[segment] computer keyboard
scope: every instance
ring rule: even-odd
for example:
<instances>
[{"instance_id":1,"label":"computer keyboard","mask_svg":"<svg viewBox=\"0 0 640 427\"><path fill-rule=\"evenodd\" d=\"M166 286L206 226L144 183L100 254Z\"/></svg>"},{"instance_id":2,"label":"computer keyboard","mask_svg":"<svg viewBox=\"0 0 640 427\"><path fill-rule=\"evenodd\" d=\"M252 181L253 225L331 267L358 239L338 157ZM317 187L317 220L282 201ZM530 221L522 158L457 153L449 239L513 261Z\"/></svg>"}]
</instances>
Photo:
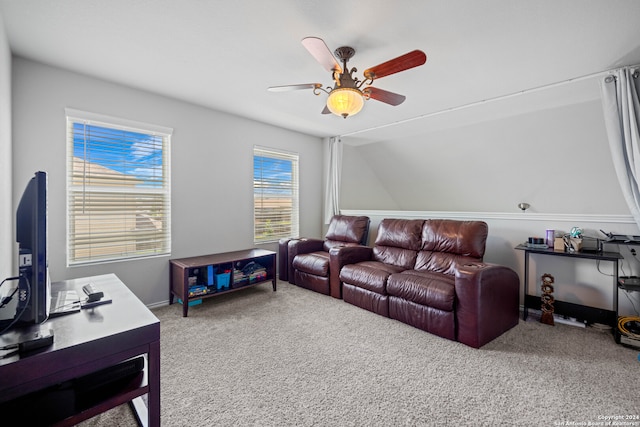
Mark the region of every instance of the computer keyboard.
<instances>
[{"instance_id":1,"label":"computer keyboard","mask_svg":"<svg viewBox=\"0 0 640 427\"><path fill-rule=\"evenodd\" d=\"M62 290L56 292L51 295L51 304L49 317L54 317L72 313L79 312L81 308L80 299L76 290Z\"/></svg>"}]
</instances>

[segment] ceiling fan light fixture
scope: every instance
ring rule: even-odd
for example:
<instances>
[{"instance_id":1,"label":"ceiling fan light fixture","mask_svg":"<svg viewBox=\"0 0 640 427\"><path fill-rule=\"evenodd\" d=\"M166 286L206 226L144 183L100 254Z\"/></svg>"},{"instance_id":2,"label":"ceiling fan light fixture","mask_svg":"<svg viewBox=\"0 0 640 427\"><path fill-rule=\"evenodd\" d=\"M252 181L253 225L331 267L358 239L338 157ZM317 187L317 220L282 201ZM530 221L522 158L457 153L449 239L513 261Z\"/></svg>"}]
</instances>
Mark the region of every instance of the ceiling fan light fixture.
<instances>
[{"instance_id":1,"label":"ceiling fan light fixture","mask_svg":"<svg viewBox=\"0 0 640 427\"><path fill-rule=\"evenodd\" d=\"M333 114L344 117L353 116L362 110L364 103L364 97L361 91L355 88L336 88L330 92L327 101L327 107Z\"/></svg>"},{"instance_id":2,"label":"ceiling fan light fixture","mask_svg":"<svg viewBox=\"0 0 640 427\"><path fill-rule=\"evenodd\" d=\"M314 95L319 95L323 92L328 94L326 105L320 114L327 115L331 113L345 118L357 114L363 107L365 100L371 99L385 103L392 106L397 106L404 103L406 96L373 87L374 80L414 68L425 64L427 58L425 53L420 50L415 50L365 70L363 80L352 75L358 70L354 67L349 69L346 62L355 55L355 49L348 46L339 47L332 53L323 40L317 37L305 37L302 41L303 45L309 52L326 70L331 72L335 85L331 87L325 87L320 83L312 83L281 86L273 86L267 89L275 92L304 89L312 89ZM342 62L342 66L337 62L338 57Z\"/></svg>"}]
</instances>

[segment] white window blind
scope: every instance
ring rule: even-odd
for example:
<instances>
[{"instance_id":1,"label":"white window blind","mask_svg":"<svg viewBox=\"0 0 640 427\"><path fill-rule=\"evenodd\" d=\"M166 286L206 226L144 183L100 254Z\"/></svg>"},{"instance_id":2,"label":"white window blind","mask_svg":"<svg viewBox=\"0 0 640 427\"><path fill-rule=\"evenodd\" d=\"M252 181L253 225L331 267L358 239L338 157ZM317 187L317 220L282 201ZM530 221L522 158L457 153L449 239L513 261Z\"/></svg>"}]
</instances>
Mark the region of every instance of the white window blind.
<instances>
[{"instance_id":1,"label":"white window blind","mask_svg":"<svg viewBox=\"0 0 640 427\"><path fill-rule=\"evenodd\" d=\"M173 130L152 125L146 125L67 109L67 138L68 142L67 169L67 248L69 265L119 260L169 254L171 250L170 154L170 137Z\"/></svg>"},{"instance_id":2,"label":"white window blind","mask_svg":"<svg viewBox=\"0 0 640 427\"><path fill-rule=\"evenodd\" d=\"M297 237L299 233L298 161L298 155L261 147L254 147L254 243L272 242L284 237Z\"/></svg>"}]
</instances>

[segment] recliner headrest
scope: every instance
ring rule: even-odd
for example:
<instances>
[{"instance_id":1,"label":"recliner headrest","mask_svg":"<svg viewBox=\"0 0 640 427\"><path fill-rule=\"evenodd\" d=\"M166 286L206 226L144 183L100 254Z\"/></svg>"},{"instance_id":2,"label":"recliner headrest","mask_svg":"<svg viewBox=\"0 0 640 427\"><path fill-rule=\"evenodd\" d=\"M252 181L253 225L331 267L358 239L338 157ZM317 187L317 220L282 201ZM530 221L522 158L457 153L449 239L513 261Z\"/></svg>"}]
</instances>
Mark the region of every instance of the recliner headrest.
<instances>
[{"instance_id":1,"label":"recliner headrest","mask_svg":"<svg viewBox=\"0 0 640 427\"><path fill-rule=\"evenodd\" d=\"M421 231L424 220L414 219L416 220L404 219L384 219L379 223L378 232L375 243L376 246L388 246L418 251L421 247Z\"/></svg>"},{"instance_id":2,"label":"recliner headrest","mask_svg":"<svg viewBox=\"0 0 640 427\"><path fill-rule=\"evenodd\" d=\"M327 240L338 241L349 243L357 243L365 245L368 234L370 219L365 216L357 216L335 215L331 220L325 237Z\"/></svg>"},{"instance_id":3,"label":"recliner headrest","mask_svg":"<svg viewBox=\"0 0 640 427\"><path fill-rule=\"evenodd\" d=\"M482 221L465 221L442 219L430 219L425 221L422 231L422 250L427 251L452 253L458 255L476 258L483 258L485 252L485 248L488 231L488 225Z\"/></svg>"}]
</instances>

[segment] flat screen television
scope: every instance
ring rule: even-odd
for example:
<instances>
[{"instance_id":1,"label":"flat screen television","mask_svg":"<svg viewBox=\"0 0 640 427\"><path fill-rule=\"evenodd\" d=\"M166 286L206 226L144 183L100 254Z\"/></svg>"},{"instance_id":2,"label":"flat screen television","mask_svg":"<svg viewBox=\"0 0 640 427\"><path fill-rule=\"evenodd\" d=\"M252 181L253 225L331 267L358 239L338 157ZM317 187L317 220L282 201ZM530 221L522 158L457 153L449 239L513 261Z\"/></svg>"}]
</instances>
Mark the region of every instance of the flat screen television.
<instances>
[{"instance_id":1,"label":"flat screen television","mask_svg":"<svg viewBox=\"0 0 640 427\"><path fill-rule=\"evenodd\" d=\"M38 171L29 181L24 191L16 211L16 238L19 248L18 264L19 269L18 302L15 317L16 323L42 323L48 318L50 307L50 281L48 267L48 207L47 202L48 180L46 172Z\"/></svg>"}]
</instances>

